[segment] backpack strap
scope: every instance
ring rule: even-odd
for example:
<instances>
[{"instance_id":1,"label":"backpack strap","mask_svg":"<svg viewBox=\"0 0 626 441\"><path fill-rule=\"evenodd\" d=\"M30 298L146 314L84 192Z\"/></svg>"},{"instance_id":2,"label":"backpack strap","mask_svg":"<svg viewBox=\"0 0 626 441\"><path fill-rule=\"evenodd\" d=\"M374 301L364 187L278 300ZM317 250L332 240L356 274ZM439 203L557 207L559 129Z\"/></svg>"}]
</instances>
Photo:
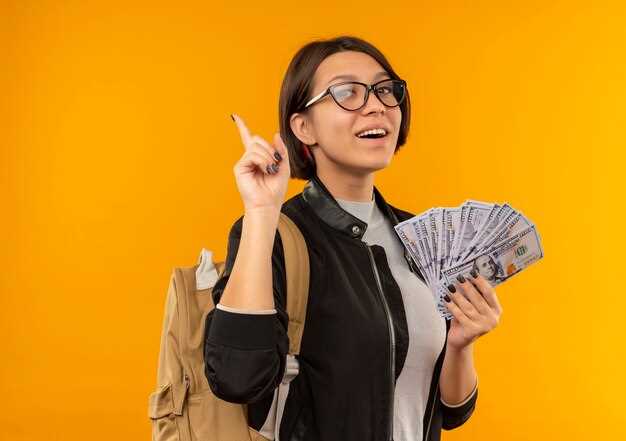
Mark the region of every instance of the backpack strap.
<instances>
[{"instance_id":1,"label":"backpack strap","mask_svg":"<svg viewBox=\"0 0 626 441\"><path fill-rule=\"evenodd\" d=\"M278 229L283 245L286 269L287 299L287 311L289 318L288 334L289 338L289 353L293 355L299 354L304 327L308 300L310 271L308 249L305 241L299 229L289 217L281 212L278 225Z\"/></svg>"}]
</instances>

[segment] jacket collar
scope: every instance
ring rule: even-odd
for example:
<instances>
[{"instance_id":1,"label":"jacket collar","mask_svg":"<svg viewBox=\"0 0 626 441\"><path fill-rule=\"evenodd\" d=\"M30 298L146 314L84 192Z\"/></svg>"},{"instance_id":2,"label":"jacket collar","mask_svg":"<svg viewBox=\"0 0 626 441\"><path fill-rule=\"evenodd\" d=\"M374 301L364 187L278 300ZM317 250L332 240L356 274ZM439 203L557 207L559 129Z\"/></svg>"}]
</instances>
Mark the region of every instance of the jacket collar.
<instances>
[{"instance_id":1,"label":"jacket collar","mask_svg":"<svg viewBox=\"0 0 626 441\"><path fill-rule=\"evenodd\" d=\"M306 184L302 192L303 199L307 202L321 220L331 227L352 238L356 238L361 239L367 228L367 223L356 217L342 208L316 174L311 178ZM373 190L375 202L386 217L390 219L393 226L397 225L401 221L406 220L413 216L411 213L400 210L386 203L382 195L374 185ZM404 257L410 270L425 282L425 279L413 261L405 247L402 245ZM400 237L396 235L397 240L402 244Z\"/></svg>"},{"instance_id":2,"label":"jacket collar","mask_svg":"<svg viewBox=\"0 0 626 441\"><path fill-rule=\"evenodd\" d=\"M303 198L312 208L321 220L331 227L353 238L357 238L361 239L367 228L367 223L356 217L342 208L316 174L307 183L303 191ZM375 202L381 210L383 214L391 220L392 226L399 223L398 217L392 207L387 204L382 195L374 185L373 189Z\"/></svg>"}]
</instances>

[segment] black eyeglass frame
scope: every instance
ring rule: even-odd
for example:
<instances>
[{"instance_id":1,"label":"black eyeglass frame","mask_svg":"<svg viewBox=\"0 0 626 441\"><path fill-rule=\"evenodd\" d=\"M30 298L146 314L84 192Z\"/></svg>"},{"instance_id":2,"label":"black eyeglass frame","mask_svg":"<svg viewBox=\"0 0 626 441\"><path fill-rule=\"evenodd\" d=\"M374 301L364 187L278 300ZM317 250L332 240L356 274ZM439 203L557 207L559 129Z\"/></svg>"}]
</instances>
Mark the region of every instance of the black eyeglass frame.
<instances>
[{"instance_id":1,"label":"black eyeglass frame","mask_svg":"<svg viewBox=\"0 0 626 441\"><path fill-rule=\"evenodd\" d=\"M387 78L370 85L356 81L348 81L332 85L307 102L301 110L304 110L323 99L325 96L330 95L338 106L347 111L356 111L365 106L369 98L370 91L373 91L378 100L384 105L391 108L399 106L403 102L406 97L407 85L405 80L391 78ZM364 86L366 89L365 97L362 105L356 109L348 109L340 104L331 91L334 88L346 84L358 84ZM377 86L382 82L395 81L401 83L404 90L402 98L397 104L392 106L385 104L378 94Z\"/></svg>"}]
</instances>

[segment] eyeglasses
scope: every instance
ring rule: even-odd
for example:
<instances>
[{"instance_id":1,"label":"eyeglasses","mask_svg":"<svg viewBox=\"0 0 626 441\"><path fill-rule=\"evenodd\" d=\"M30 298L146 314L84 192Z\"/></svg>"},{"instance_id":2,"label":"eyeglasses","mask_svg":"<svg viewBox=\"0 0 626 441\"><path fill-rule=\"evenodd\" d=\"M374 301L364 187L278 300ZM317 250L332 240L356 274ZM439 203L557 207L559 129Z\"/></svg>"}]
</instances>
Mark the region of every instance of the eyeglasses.
<instances>
[{"instance_id":1,"label":"eyeglasses","mask_svg":"<svg viewBox=\"0 0 626 441\"><path fill-rule=\"evenodd\" d=\"M303 108L303 110L324 98L327 95L331 95L334 101L342 108L349 111L353 111L358 110L364 106L368 99L371 90L383 104L388 107L396 107L402 103L406 95L406 84L405 80L385 79L371 85L359 82L346 82L333 85L328 88L307 102Z\"/></svg>"}]
</instances>

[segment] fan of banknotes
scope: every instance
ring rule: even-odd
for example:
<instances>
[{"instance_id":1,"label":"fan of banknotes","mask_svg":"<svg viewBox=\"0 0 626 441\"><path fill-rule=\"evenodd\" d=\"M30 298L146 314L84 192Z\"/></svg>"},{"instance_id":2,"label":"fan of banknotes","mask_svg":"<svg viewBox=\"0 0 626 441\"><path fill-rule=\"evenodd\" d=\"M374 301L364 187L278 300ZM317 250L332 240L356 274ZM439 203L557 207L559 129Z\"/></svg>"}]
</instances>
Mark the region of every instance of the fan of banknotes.
<instances>
[{"instance_id":1,"label":"fan of banknotes","mask_svg":"<svg viewBox=\"0 0 626 441\"><path fill-rule=\"evenodd\" d=\"M476 270L494 287L511 277L543 257L543 251L539 235L534 224L520 212L514 209L508 204L489 203L473 200L467 200L461 206L452 208L444 207L431 209L398 224L394 228L412 257L433 294L438 312L446 319L452 319L452 315L447 309L443 296L447 292L447 286L455 281L458 274L468 276L472 269Z\"/></svg>"}]
</instances>

